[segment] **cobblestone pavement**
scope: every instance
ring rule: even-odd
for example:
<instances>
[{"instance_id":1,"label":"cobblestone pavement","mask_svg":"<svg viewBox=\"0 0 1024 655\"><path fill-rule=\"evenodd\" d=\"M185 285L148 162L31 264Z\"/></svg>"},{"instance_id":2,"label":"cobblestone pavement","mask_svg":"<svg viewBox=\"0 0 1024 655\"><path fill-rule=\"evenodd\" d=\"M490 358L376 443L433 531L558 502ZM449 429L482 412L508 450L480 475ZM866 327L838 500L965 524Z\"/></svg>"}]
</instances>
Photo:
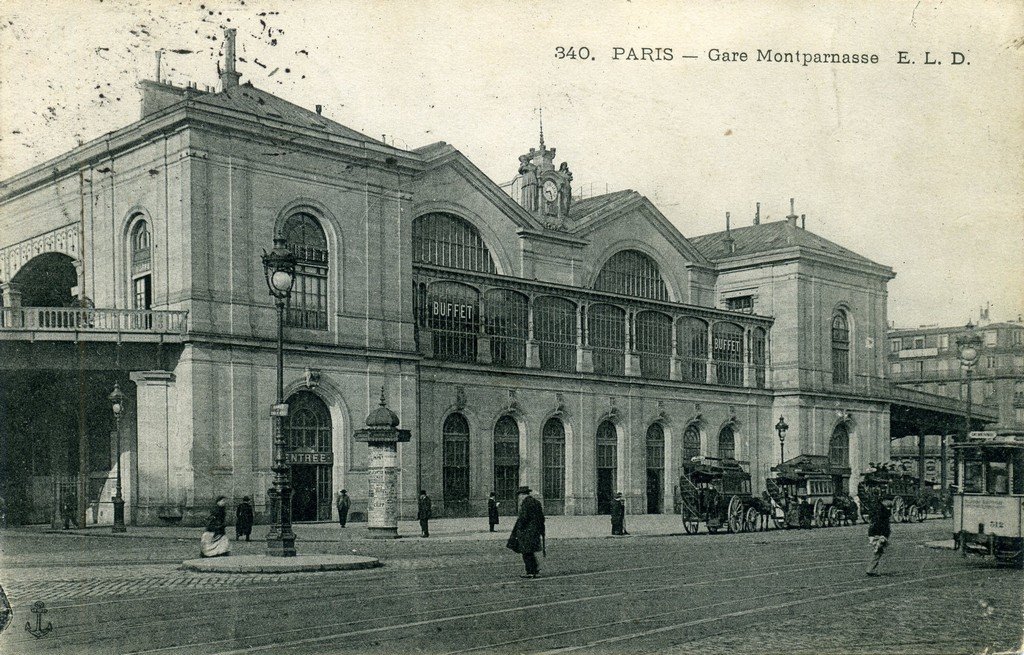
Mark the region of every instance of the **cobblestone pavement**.
<instances>
[{"instance_id":1,"label":"cobblestone pavement","mask_svg":"<svg viewBox=\"0 0 1024 655\"><path fill-rule=\"evenodd\" d=\"M520 580L522 562L503 547L506 534L473 533L472 525L438 526L450 539L362 540L355 531L331 539L328 525L307 529L303 552L356 552L382 558L384 568L365 571L272 575L198 574L177 569L181 560L195 556L195 541L169 533L116 538L20 531L0 533L0 578L16 612L12 627L0 635L1 653L379 653L538 652L677 653L958 653L1009 652L1021 643L1024 573L947 551L925 548L926 542L949 537L949 521L894 526L894 546L883 561L884 576L868 579L863 572L868 556L864 526L821 530L686 536L674 536L672 517L632 521L630 538L605 538L606 521L587 519L551 537L539 580ZM23 630L33 601L44 600L54 631L37 641ZM262 542L234 544L234 554L261 553Z\"/></svg>"}]
</instances>

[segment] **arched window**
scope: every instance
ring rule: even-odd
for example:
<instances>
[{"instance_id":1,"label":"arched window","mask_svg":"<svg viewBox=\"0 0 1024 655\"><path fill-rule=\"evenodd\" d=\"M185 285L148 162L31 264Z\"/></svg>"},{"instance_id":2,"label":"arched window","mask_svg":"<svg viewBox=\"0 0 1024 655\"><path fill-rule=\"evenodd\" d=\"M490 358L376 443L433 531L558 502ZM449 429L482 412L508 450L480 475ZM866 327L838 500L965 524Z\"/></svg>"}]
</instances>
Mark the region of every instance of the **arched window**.
<instances>
[{"instance_id":1,"label":"arched window","mask_svg":"<svg viewBox=\"0 0 1024 655\"><path fill-rule=\"evenodd\" d=\"M736 324L725 322L716 322L713 328L713 354L716 367L718 384L732 386L743 386L743 328Z\"/></svg>"},{"instance_id":2,"label":"arched window","mask_svg":"<svg viewBox=\"0 0 1024 655\"><path fill-rule=\"evenodd\" d=\"M477 339L479 335L479 293L475 288L457 282L441 281L432 283L428 286L425 312L427 325L432 330L433 356L438 359L461 362L475 362L477 357Z\"/></svg>"},{"instance_id":3,"label":"arched window","mask_svg":"<svg viewBox=\"0 0 1024 655\"><path fill-rule=\"evenodd\" d=\"M526 343L528 336L528 300L526 296L515 291L504 289L492 289L485 294L485 312L487 333L490 337L490 348L492 362L497 365L516 367L524 367L526 362Z\"/></svg>"},{"instance_id":4,"label":"arched window","mask_svg":"<svg viewBox=\"0 0 1024 655\"><path fill-rule=\"evenodd\" d=\"M540 369L570 372L576 371L577 308L575 304L568 300L549 296L545 296L534 300L534 339L539 345Z\"/></svg>"},{"instance_id":5,"label":"arched window","mask_svg":"<svg viewBox=\"0 0 1024 655\"><path fill-rule=\"evenodd\" d=\"M625 311L615 306L603 304L595 304L590 307L588 313L588 320L589 344L593 350L594 373L610 375L624 375L625 369Z\"/></svg>"},{"instance_id":6,"label":"arched window","mask_svg":"<svg viewBox=\"0 0 1024 655\"><path fill-rule=\"evenodd\" d=\"M132 303L133 309L146 310L152 308L151 240L147 220L138 220L132 229L130 237L131 253Z\"/></svg>"},{"instance_id":7,"label":"arched window","mask_svg":"<svg viewBox=\"0 0 1024 655\"><path fill-rule=\"evenodd\" d=\"M623 250L613 255L605 264L596 279L594 289L634 297L648 298L658 300L668 300L667 288L660 274L658 264L644 253L634 250Z\"/></svg>"},{"instance_id":8,"label":"arched window","mask_svg":"<svg viewBox=\"0 0 1024 655\"><path fill-rule=\"evenodd\" d=\"M450 268L495 274L496 269L485 242L476 228L467 221L453 215L441 213L431 213L416 218L413 224L413 262Z\"/></svg>"},{"instance_id":9,"label":"arched window","mask_svg":"<svg viewBox=\"0 0 1024 655\"><path fill-rule=\"evenodd\" d=\"M850 335L848 323L845 315L838 311L832 316L831 331L832 362L833 384L850 384L850 367L849 363L850 349Z\"/></svg>"},{"instance_id":10,"label":"arched window","mask_svg":"<svg viewBox=\"0 0 1024 655\"><path fill-rule=\"evenodd\" d=\"M765 329L757 327L752 330L751 337L751 358L753 367L754 379L754 384L756 388L764 388L766 384L767 342L767 334Z\"/></svg>"},{"instance_id":11,"label":"arched window","mask_svg":"<svg viewBox=\"0 0 1024 655\"><path fill-rule=\"evenodd\" d=\"M660 423L654 423L649 426L646 436L646 465L647 471L646 478L647 512L653 514L662 513L662 500L664 492L665 444L664 429Z\"/></svg>"},{"instance_id":12,"label":"arched window","mask_svg":"<svg viewBox=\"0 0 1024 655\"><path fill-rule=\"evenodd\" d=\"M611 503L617 482L617 448L618 440L616 427L612 422L605 420L599 426L596 433L597 495L597 510L599 514L609 514L611 509Z\"/></svg>"},{"instance_id":13,"label":"arched window","mask_svg":"<svg viewBox=\"0 0 1024 655\"><path fill-rule=\"evenodd\" d=\"M545 512L549 514L564 514L565 484L565 435L564 426L561 420L557 418L550 418L545 423L542 430L542 494Z\"/></svg>"},{"instance_id":14,"label":"arched window","mask_svg":"<svg viewBox=\"0 0 1024 655\"><path fill-rule=\"evenodd\" d=\"M718 438L718 457L724 459L735 459L735 436L732 427L727 425L720 430Z\"/></svg>"},{"instance_id":15,"label":"arched window","mask_svg":"<svg viewBox=\"0 0 1024 655\"><path fill-rule=\"evenodd\" d=\"M447 417L443 425L443 461L442 465L443 483L443 496L446 515L461 515L466 513L468 509L470 483L469 478L469 425L463 414L454 413Z\"/></svg>"},{"instance_id":16,"label":"arched window","mask_svg":"<svg viewBox=\"0 0 1024 655\"><path fill-rule=\"evenodd\" d=\"M707 379L708 343L708 324L703 320L692 317L680 319L677 329L677 348L681 361L681 376L683 381L704 383Z\"/></svg>"},{"instance_id":17,"label":"arched window","mask_svg":"<svg viewBox=\"0 0 1024 655\"><path fill-rule=\"evenodd\" d=\"M519 485L519 426L513 417L507 415L501 417L496 424L494 430L494 489L497 501L507 503L506 507L513 507L516 500L516 491Z\"/></svg>"},{"instance_id":18,"label":"arched window","mask_svg":"<svg viewBox=\"0 0 1024 655\"><path fill-rule=\"evenodd\" d=\"M641 374L643 378L666 380L670 378L672 349L672 320L668 315L654 311L644 311L637 314L635 323L636 327L635 343L634 347L640 356Z\"/></svg>"},{"instance_id":19,"label":"arched window","mask_svg":"<svg viewBox=\"0 0 1024 655\"><path fill-rule=\"evenodd\" d=\"M691 462L693 458L701 456L701 440L699 428L697 424L691 423L686 428L683 435L682 452L682 462L685 464Z\"/></svg>"},{"instance_id":20,"label":"arched window","mask_svg":"<svg viewBox=\"0 0 1024 655\"><path fill-rule=\"evenodd\" d=\"M295 279L289 300L286 315L286 324L293 327L322 330L327 329L327 277L329 264L328 247L326 236L318 220L308 213L296 213L287 218L282 228L282 236L287 239L289 248L296 257Z\"/></svg>"},{"instance_id":21,"label":"arched window","mask_svg":"<svg viewBox=\"0 0 1024 655\"><path fill-rule=\"evenodd\" d=\"M829 460L830 466L837 468L849 468L849 432L845 423L840 423L834 429L830 440L829 453Z\"/></svg>"},{"instance_id":22,"label":"arched window","mask_svg":"<svg viewBox=\"0 0 1024 655\"><path fill-rule=\"evenodd\" d=\"M290 462L292 475L292 512L294 520L330 520L332 510L332 467L333 459L332 436L332 423L328 407L320 397L310 391L299 391L288 399L289 412L284 421L284 434L289 455L297 459Z\"/></svg>"}]
</instances>

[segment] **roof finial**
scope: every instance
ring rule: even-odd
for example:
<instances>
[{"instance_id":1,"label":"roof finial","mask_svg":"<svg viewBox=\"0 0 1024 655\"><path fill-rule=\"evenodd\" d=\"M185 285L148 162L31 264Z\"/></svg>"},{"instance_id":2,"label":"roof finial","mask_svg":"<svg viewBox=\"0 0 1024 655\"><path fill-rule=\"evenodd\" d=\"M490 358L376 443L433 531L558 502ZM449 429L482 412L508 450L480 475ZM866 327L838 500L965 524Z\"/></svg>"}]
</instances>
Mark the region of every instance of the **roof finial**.
<instances>
[{"instance_id":1,"label":"roof finial","mask_svg":"<svg viewBox=\"0 0 1024 655\"><path fill-rule=\"evenodd\" d=\"M759 225L760 223L760 202L756 202L756 210L753 224L755 225Z\"/></svg>"},{"instance_id":2,"label":"roof finial","mask_svg":"<svg viewBox=\"0 0 1024 655\"><path fill-rule=\"evenodd\" d=\"M790 203L791 207L790 214L786 217L788 222L790 226L796 227L798 217L795 213L795 199L790 197Z\"/></svg>"},{"instance_id":3,"label":"roof finial","mask_svg":"<svg viewBox=\"0 0 1024 655\"><path fill-rule=\"evenodd\" d=\"M380 407L386 407L385 392L385 388L383 384L381 387L381 394L379 404Z\"/></svg>"},{"instance_id":4,"label":"roof finial","mask_svg":"<svg viewBox=\"0 0 1024 655\"><path fill-rule=\"evenodd\" d=\"M539 110L540 143L539 144L542 151L545 149L543 127L543 111L542 106Z\"/></svg>"},{"instance_id":5,"label":"roof finial","mask_svg":"<svg viewBox=\"0 0 1024 655\"><path fill-rule=\"evenodd\" d=\"M728 232L730 229L730 212L726 211L726 231Z\"/></svg>"}]
</instances>

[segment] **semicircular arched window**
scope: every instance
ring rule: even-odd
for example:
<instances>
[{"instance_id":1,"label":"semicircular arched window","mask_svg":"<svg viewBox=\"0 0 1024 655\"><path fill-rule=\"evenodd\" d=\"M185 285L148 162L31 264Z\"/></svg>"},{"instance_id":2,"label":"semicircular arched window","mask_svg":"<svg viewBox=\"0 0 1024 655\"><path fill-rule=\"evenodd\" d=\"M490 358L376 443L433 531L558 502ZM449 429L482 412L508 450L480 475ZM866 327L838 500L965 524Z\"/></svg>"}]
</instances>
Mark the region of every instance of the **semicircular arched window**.
<instances>
[{"instance_id":1,"label":"semicircular arched window","mask_svg":"<svg viewBox=\"0 0 1024 655\"><path fill-rule=\"evenodd\" d=\"M850 384L850 368L849 364L850 350L850 332L848 322L844 312L838 311L832 316L831 329L831 339L833 380L833 384Z\"/></svg>"},{"instance_id":2,"label":"semicircular arched window","mask_svg":"<svg viewBox=\"0 0 1024 655\"><path fill-rule=\"evenodd\" d=\"M130 237L131 253L132 305L133 309L144 310L150 309L152 305L152 256L151 237L147 221L140 218L132 228ZM148 317L142 319L148 321Z\"/></svg>"},{"instance_id":3,"label":"semicircular arched window","mask_svg":"<svg viewBox=\"0 0 1024 655\"><path fill-rule=\"evenodd\" d=\"M660 274L658 264L646 254L636 250L623 250L613 255L604 265L597 277L594 286L595 290L636 297L667 301L669 298L666 285Z\"/></svg>"},{"instance_id":4,"label":"semicircular arched window","mask_svg":"<svg viewBox=\"0 0 1024 655\"><path fill-rule=\"evenodd\" d=\"M470 271L495 274L497 271L486 244L476 227L464 219L446 213L429 213L415 219L413 223L413 262Z\"/></svg>"},{"instance_id":5,"label":"semicircular arched window","mask_svg":"<svg viewBox=\"0 0 1024 655\"><path fill-rule=\"evenodd\" d=\"M296 258L295 278L286 313L286 324L293 327L321 330L327 330L327 278L329 263L329 251L326 235L319 221L310 214L301 212L289 216L282 227L281 233L287 240L289 248Z\"/></svg>"}]
</instances>

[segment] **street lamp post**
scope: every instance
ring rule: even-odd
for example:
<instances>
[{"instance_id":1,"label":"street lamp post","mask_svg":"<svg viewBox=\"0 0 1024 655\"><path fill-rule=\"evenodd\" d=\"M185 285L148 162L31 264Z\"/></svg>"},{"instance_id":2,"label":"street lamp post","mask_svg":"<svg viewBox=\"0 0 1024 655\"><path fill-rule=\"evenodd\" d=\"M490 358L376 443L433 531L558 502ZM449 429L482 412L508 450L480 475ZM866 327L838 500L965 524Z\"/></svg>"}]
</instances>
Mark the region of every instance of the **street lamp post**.
<instances>
[{"instance_id":1,"label":"street lamp post","mask_svg":"<svg viewBox=\"0 0 1024 655\"><path fill-rule=\"evenodd\" d=\"M288 410L283 397L283 360L284 310L291 293L295 272L295 256L288 248L286 238L276 235L271 253L263 252L262 261L270 295L274 297L278 320L276 369L277 373L276 402L272 409L273 427L273 464L276 511L272 512L276 519L267 536L267 555L286 557L296 557L295 538L291 523L291 501L290 468L286 461L283 422Z\"/></svg>"},{"instance_id":2,"label":"street lamp post","mask_svg":"<svg viewBox=\"0 0 1024 655\"><path fill-rule=\"evenodd\" d=\"M124 395L119 387L119 382L115 381L115 387L108 397L115 420L116 448L116 483L115 494L112 499L114 510L112 533L126 532L124 516L124 502L122 494L121 449L120 421L123 410Z\"/></svg>"},{"instance_id":3,"label":"street lamp post","mask_svg":"<svg viewBox=\"0 0 1024 655\"><path fill-rule=\"evenodd\" d=\"M979 357L982 340L974 331L974 325L969 321L966 327L967 333L956 338L956 342L960 364L965 369L966 379L966 408L963 440L966 440L971 429L972 415L972 392L971 388L973 369ZM954 485L960 486L959 471L958 450L954 448L953 461L953 475Z\"/></svg>"},{"instance_id":4,"label":"street lamp post","mask_svg":"<svg viewBox=\"0 0 1024 655\"><path fill-rule=\"evenodd\" d=\"M785 436L789 427L786 423L783 416L780 416L779 422L776 424L775 428L778 434L780 445L780 464L785 462L784 449Z\"/></svg>"}]
</instances>

